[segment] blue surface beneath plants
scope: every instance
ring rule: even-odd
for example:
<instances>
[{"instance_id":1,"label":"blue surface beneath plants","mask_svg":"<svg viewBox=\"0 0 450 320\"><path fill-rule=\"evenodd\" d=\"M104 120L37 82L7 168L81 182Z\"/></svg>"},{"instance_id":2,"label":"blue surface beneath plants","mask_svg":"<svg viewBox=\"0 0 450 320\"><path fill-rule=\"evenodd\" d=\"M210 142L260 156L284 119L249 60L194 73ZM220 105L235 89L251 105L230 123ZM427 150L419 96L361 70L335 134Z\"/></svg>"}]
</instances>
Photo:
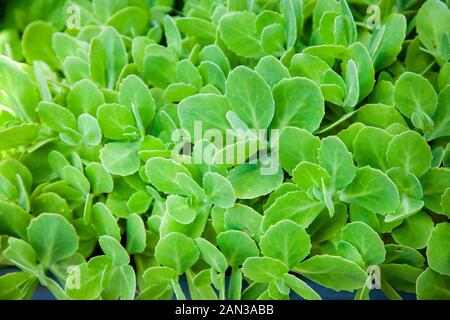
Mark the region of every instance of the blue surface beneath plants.
<instances>
[{"instance_id":1,"label":"blue surface beneath plants","mask_svg":"<svg viewBox=\"0 0 450 320\"><path fill-rule=\"evenodd\" d=\"M349 292L343 291L339 292L326 288L306 279L302 279L310 286L321 296L323 300L353 300L354 298L355 292ZM33 300L54 300L54 298L47 288L42 286L38 286L33 296ZM381 290L374 289L370 291L370 296L372 300L387 300L386 296L385 296ZM416 298L415 294L410 293L398 292L404 300L415 300ZM183 279L181 282L182 287L188 297L187 282ZM294 293L292 293L290 297L291 300L304 300ZM14 272L17 270L5 269L0 271L0 276L5 274L9 272Z\"/></svg>"}]
</instances>

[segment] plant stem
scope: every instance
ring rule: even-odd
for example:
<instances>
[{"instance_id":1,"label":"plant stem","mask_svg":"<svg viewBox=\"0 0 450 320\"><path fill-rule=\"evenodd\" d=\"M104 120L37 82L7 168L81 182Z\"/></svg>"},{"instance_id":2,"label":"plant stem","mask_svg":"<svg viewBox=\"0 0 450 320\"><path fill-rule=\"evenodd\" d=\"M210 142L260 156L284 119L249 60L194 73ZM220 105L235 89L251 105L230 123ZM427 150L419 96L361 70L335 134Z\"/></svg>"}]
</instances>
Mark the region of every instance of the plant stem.
<instances>
[{"instance_id":1,"label":"plant stem","mask_svg":"<svg viewBox=\"0 0 450 320\"><path fill-rule=\"evenodd\" d=\"M241 271L238 266L233 266L232 269L229 286L228 298L231 300L240 300L241 296L242 282L242 275Z\"/></svg>"},{"instance_id":2,"label":"plant stem","mask_svg":"<svg viewBox=\"0 0 450 320\"><path fill-rule=\"evenodd\" d=\"M186 297L178 281L179 280L172 280L171 283L175 293L177 300L186 300Z\"/></svg>"}]
</instances>

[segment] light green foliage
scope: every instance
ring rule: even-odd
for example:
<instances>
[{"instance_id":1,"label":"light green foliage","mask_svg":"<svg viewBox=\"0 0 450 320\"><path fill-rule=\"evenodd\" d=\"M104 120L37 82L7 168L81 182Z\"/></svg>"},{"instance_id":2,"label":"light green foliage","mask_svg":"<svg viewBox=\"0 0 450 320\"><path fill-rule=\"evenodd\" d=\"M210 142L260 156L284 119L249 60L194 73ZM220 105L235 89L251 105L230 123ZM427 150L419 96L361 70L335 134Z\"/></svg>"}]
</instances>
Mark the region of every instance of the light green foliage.
<instances>
[{"instance_id":1,"label":"light green foliage","mask_svg":"<svg viewBox=\"0 0 450 320\"><path fill-rule=\"evenodd\" d=\"M449 299L450 273L450 61L450 13L447 1L305 0L246 1L242 0L29 0L0 1L0 299L32 299L38 286L45 286L57 300L205 299L210 300L322 298L313 288L315 283L331 290L352 292L356 300L374 298L369 270L381 271L381 290L388 299L401 299L406 291L421 299Z\"/></svg>"}]
</instances>

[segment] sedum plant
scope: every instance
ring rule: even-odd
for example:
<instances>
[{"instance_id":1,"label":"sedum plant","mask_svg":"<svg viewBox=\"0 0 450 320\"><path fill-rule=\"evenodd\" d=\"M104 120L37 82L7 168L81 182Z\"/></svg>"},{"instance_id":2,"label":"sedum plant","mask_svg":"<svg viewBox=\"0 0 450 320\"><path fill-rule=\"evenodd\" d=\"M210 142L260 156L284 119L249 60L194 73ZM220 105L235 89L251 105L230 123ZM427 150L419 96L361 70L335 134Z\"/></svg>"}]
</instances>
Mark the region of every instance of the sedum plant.
<instances>
[{"instance_id":1,"label":"sedum plant","mask_svg":"<svg viewBox=\"0 0 450 320\"><path fill-rule=\"evenodd\" d=\"M310 282L333 290L353 292L356 300L370 299L371 289L381 289L389 299L401 299L403 292L415 294L418 299L450 299L450 45L450 12L446 1L308 0L249 1L221 0L91 0L1 1L3 15L0 24L0 268L12 271L0 276L0 299L31 299L38 284L46 286L57 299L287 299L295 294L304 299L322 299Z\"/></svg>"}]
</instances>

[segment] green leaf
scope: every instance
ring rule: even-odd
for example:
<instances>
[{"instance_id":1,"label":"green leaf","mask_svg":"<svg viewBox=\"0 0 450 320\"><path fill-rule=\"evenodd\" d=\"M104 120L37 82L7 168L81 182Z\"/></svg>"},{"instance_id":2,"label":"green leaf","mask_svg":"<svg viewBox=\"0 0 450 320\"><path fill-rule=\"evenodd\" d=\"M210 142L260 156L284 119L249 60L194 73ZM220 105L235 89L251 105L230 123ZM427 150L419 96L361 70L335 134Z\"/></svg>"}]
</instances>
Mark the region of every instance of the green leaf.
<instances>
[{"instance_id":1,"label":"green leaf","mask_svg":"<svg viewBox=\"0 0 450 320\"><path fill-rule=\"evenodd\" d=\"M233 12L221 17L219 24L219 28L221 37L228 48L229 49L239 55L245 57L259 57L262 55L262 51L256 30L256 15L251 12ZM247 45L242 46L243 42Z\"/></svg>"},{"instance_id":2,"label":"green leaf","mask_svg":"<svg viewBox=\"0 0 450 320\"><path fill-rule=\"evenodd\" d=\"M96 256L98 257L91 258L89 262L74 266L69 273L65 285L65 291L70 298L79 300L88 299L94 300L99 297L103 290L106 282L104 278L105 276L107 277L111 262L110 258L106 256Z\"/></svg>"},{"instance_id":3,"label":"green leaf","mask_svg":"<svg viewBox=\"0 0 450 320\"><path fill-rule=\"evenodd\" d=\"M421 177L420 182L422 186L423 190L423 198L425 203L425 207L437 213L446 214L441 206L441 197L444 193L446 189L450 187L450 169L446 168L431 168L425 175Z\"/></svg>"},{"instance_id":4,"label":"green leaf","mask_svg":"<svg viewBox=\"0 0 450 320\"><path fill-rule=\"evenodd\" d=\"M258 73L244 66L239 66L231 71L226 82L226 96L232 109L237 115L242 120L253 129L264 129L268 128L274 115L275 103L269 87Z\"/></svg>"},{"instance_id":5,"label":"green leaf","mask_svg":"<svg viewBox=\"0 0 450 320\"><path fill-rule=\"evenodd\" d=\"M254 281L264 283L268 283L276 279L282 279L285 274L289 271L287 267L279 260L267 257L251 257L246 259L242 267L242 271L246 277Z\"/></svg>"},{"instance_id":6,"label":"green leaf","mask_svg":"<svg viewBox=\"0 0 450 320\"><path fill-rule=\"evenodd\" d=\"M128 107L136 119L137 123L141 125L143 130L145 131L152 121L155 113L155 104L152 96L146 84L138 77L134 75L131 75L122 80L119 89L120 103Z\"/></svg>"},{"instance_id":7,"label":"green leaf","mask_svg":"<svg viewBox=\"0 0 450 320\"><path fill-rule=\"evenodd\" d=\"M221 91L219 92L224 92L225 88L225 76L222 70L219 66L212 62L208 61L204 61L199 65L198 69L202 77L204 85L205 84L209 84L213 85Z\"/></svg>"},{"instance_id":8,"label":"green leaf","mask_svg":"<svg viewBox=\"0 0 450 320\"><path fill-rule=\"evenodd\" d=\"M9 58L4 56L0 56L0 87L3 91L0 95L0 102L11 110L12 113L20 119L29 122L36 119L35 112L35 108L39 101L38 92L29 75L19 65ZM17 86L17 82L22 85Z\"/></svg>"},{"instance_id":9,"label":"green leaf","mask_svg":"<svg viewBox=\"0 0 450 320\"><path fill-rule=\"evenodd\" d=\"M445 192L441 197L441 201L440 204L444 212L450 212L450 188L447 188Z\"/></svg>"},{"instance_id":10,"label":"green leaf","mask_svg":"<svg viewBox=\"0 0 450 320\"><path fill-rule=\"evenodd\" d=\"M335 72L326 62L319 57L303 53L293 55L290 66L290 72L292 76L305 77L314 81L316 84L320 86L324 99L338 105L342 105L343 103L344 96L347 90L346 85L342 77Z\"/></svg>"},{"instance_id":11,"label":"green leaf","mask_svg":"<svg viewBox=\"0 0 450 320\"><path fill-rule=\"evenodd\" d=\"M164 266L174 269L178 274L182 274L195 264L199 258L199 250L192 239L182 234L174 232L175 233L170 233L160 239L155 248L155 257L159 263L160 263Z\"/></svg>"},{"instance_id":12,"label":"green leaf","mask_svg":"<svg viewBox=\"0 0 450 320\"><path fill-rule=\"evenodd\" d=\"M261 46L265 54L277 56L281 56L285 51L283 46L285 38L284 29L282 24L274 23L264 28L261 34Z\"/></svg>"},{"instance_id":13,"label":"green leaf","mask_svg":"<svg viewBox=\"0 0 450 320\"><path fill-rule=\"evenodd\" d=\"M192 196L202 201L206 200L206 195L203 189L199 186L197 182L192 179L191 177L184 173L177 173L176 176L176 181L177 181L179 185L181 190L187 195Z\"/></svg>"},{"instance_id":14,"label":"green leaf","mask_svg":"<svg viewBox=\"0 0 450 320\"><path fill-rule=\"evenodd\" d=\"M43 70L46 67L42 62L36 61L33 64L34 72L39 92L42 100L44 101L51 102L52 100L51 94L47 83L46 77Z\"/></svg>"},{"instance_id":15,"label":"green leaf","mask_svg":"<svg viewBox=\"0 0 450 320\"><path fill-rule=\"evenodd\" d=\"M152 198L147 192L143 191L138 191L134 193L133 193L129 199L128 198L127 206L130 211L130 212L140 214L147 212L150 206L153 199Z\"/></svg>"},{"instance_id":16,"label":"green leaf","mask_svg":"<svg viewBox=\"0 0 450 320\"><path fill-rule=\"evenodd\" d=\"M8 56L13 59L17 61L22 60L23 56L20 39L18 30L8 29L10 30L3 30L1 33L1 55Z\"/></svg>"},{"instance_id":17,"label":"green leaf","mask_svg":"<svg viewBox=\"0 0 450 320\"><path fill-rule=\"evenodd\" d=\"M62 63L69 57L77 57L82 59L85 58L88 52L88 44L73 37L66 33L58 32L54 32L52 38L52 47L58 59Z\"/></svg>"},{"instance_id":18,"label":"green leaf","mask_svg":"<svg viewBox=\"0 0 450 320\"><path fill-rule=\"evenodd\" d=\"M140 216L134 213L129 215L127 222L126 231L127 237L126 248L128 253L133 254L142 253L146 247L146 231L144 222Z\"/></svg>"},{"instance_id":19,"label":"green leaf","mask_svg":"<svg viewBox=\"0 0 450 320\"><path fill-rule=\"evenodd\" d=\"M365 263L362 256L354 245L344 240L342 240L337 243L335 252L330 252L342 257L348 260L355 262L359 266L363 268L365 267Z\"/></svg>"},{"instance_id":20,"label":"green leaf","mask_svg":"<svg viewBox=\"0 0 450 320\"><path fill-rule=\"evenodd\" d=\"M171 159L167 159L156 157L148 160L145 166L145 172L148 178L149 182L155 186L158 190L164 192L168 194L185 194L177 182L176 178L177 174L181 173L185 174L189 177L191 177L190 172L181 164Z\"/></svg>"},{"instance_id":21,"label":"green leaf","mask_svg":"<svg viewBox=\"0 0 450 320\"><path fill-rule=\"evenodd\" d=\"M425 259L417 250L405 246L393 244L385 245L386 252L386 256L385 263L391 263L406 264L417 267L421 267L424 265Z\"/></svg>"},{"instance_id":22,"label":"green leaf","mask_svg":"<svg viewBox=\"0 0 450 320\"><path fill-rule=\"evenodd\" d=\"M417 279L424 269L413 267L408 265L390 264L384 264L380 267L383 281L385 281L395 289L401 291L414 293Z\"/></svg>"},{"instance_id":23,"label":"green leaf","mask_svg":"<svg viewBox=\"0 0 450 320\"><path fill-rule=\"evenodd\" d=\"M307 256L308 256L311 248L311 244L309 236L303 227L290 220L283 220L269 227L265 233L261 238L260 245L263 255L283 261L287 267L292 268Z\"/></svg>"},{"instance_id":24,"label":"green leaf","mask_svg":"<svg viewBox=\"0 0 450 320\"><path fill-rule=\"evenodd\" d=\"M403 169L399 168L390 168L387 173L389 177L396 185L400 195L400 206L396 210L394 214L385 217L385 221L388 222L398 221L418 212L423 207L424 203L422 200L423 196L423 192L422 187L419 181L415 175L406 173Z\"/></svg>"},{"instance_id":25,"label":"green leaf","mask_svg":"<svg viewBox=\"0 0 450 320\"><path fill-rule=\"evenodd\" d=\"M224 215L224 226L225 230L239 230L245 232L258 242L259 242L261 231L261 224L263 217L256 211L250 207L240 204L236 204L232 207L227 209Z\"/></svg>"},{"instance_id":26,"label":"green leaf","mask_svg":"<svg viewBox=\"0 0 450 320\"><path fill-rule=\"evenodd\" d=\"M28 240L35 251L39 261L47 266L49 266L56 262L69 257L77 251L79 244L79 238L74 227L63 217L57 214L43 213L31 221L27 229Z\"/></svg>"},{"instance_id":27,"label":"green leaf","mask_svg":"<svg viewBox=\"0 0 450 320\"><path fill-rule=\"evenodd\" d=\"M97 116L97 108L105 102L105 99L103 94L93 82L87 79L83 79L72 86L67 96L67 107L76 117L84 113L88 113L93 116Z\"/></svg>"},{"instance_id":28,"label":"green leaf","mask_svg":"<svg viewBox=\"0 0 450 320\"><path fill-rule=\"evenodd\" d=\"M8 247L4 250L2 254L5 258L13 263L22 270L29 273L37 275L39 268L36 261L37 261L36 253L31 245L24 241L20 239L12 238L12 237L8 239Z\"/></svg>"},{"instance_id":29,"label":"green leaf","mask_svg":"<svg viewBox=\"0 0 450 320\"><path fill-rule=\"evenodd\" d=\"M0 299L5 300L30 300L37 286L37 279L32 275L28 273L22 272L11 272L13 273L8 273L0 277L0 287L2 287L2 291L0 294Z\"/></svg>"},{"instance_id":30,"label":"green leaf","mask_svg":"<svg viewBox=\"0 0 450 320\"><path fill-rule=\"evenodd\" d=\"M394 106L395 102L394 101L394 87L393 83L387 80L379 80L376 84L368 98L368 102L373 103L386 104L384 105Z\"/></svg>"},{"instance_id":31,"label":"green leaf","mask_svg":"<svg viewBox=\"0 0 450 320\"><path fill-rule=\"evenodd\" d=\"M165 90L165 98L172 102L178 102L190 96L192 96L196 94L198 90L197 89L197 88L190 84L182 83L171 83Z\"/></svg>"},{"instance_id":32,"label":"green leaf","mask_svg":"<svg viewBox=\"0 0 450 320\"><path fill-rule=\"evenodd\" d=\"M172 50L179 55L181 52L181 45L182 47L181 40L181 36L178 30L174 20L169 16L166 16L164 20L164 26L165 34L167 42L167 47Z\"/></svg>"},{"instance_id":33,"label":"green leaf","mask_svg":"<svg viewBox=\"0 0 450 320\"><path fill-rule=\"evenodd\" d=\"M340 195L340 201L358 205L368 210L381 214L393 213L399 204L399 196L398 191L395 185L385 174L378 170L367 166L362 168L357 169L355 178Z\"/></svg>"},{"instance_id":34,"label":"green leaf","mask_svg":"<svg viewBox=\"0 0 450 320\"><path fill-rule=\"evenodd\" d=\"M114 89L117 81L122 70L128 61L127 53L124 44L117 31L111 27L105 27L97 37L93 38L90 48L89 57L90 63L89 67L90 75L92 80L101 87L109 89Z\"/></svg>"},{"instance_id":35,"label":"green leaf","mask_svg":"<svg viewBox=\"0 0 450 320\"><path fill-rule=\"evenodd\" d=\"M450 82L449 78L450 74L450 62L447 62L447 63L443 65L439 72L438 79L438 87L440 91L443 91Z\"/></svg>"},{"instance_id":36,"label":"green leaf","mask_svg":"<svg viewBox=\"0 0 450 320\"><path fill-rule=\"evenodd\" d=\"M114 187L114 183L111 176L105 169L102 165L96 162L93 162L86 166L85 171L86 177L87 177L92 188L94 194L97 195L104 193L111 193Z\"/></svg>"},{"instance_id":37,"label":"green leaf","mask_svg":"<svg viewBox=\"0 0 450 320\"><path fill-rule=\"evenodd\" d=\"M400 124L404 126L407 126L405 121L399 112L393 107L379 103L377 104L368 104L358 109L358 113L356 115L356 120L368 126L378 127L383 128L387 128L394 124Z\"/></svg>"},{"instance_id":38,"label":"green leaf","mask_svg":"<svg viewBox=\"0 0 450 320\"><path fill-rule=\"evenodd\" d=\"M299 264L294 268L294 272L298 273L315 282L321 285L334 290L339 291L343 290L348 291L352 291L356 289L362 288L365 284L367 277L366 272L355 263L338 256L322 255L317 255Z\"/></svg>"},{"instance_id":39,"label":"green leaf","mask_svg":"<svg viewBox=\"0 0 450 320\"><path fill-rule=\"evenodd\" d=\"M203 61L208 61L212 62L218 66L220 67L224 74L225 75L226 75L230 72L231 66L230 68L230 63L227 57L218 45L209 45L202 48L202 49L199 53L199 58Z\"/></svg>"},{"instance_id":40,"label":"green leaf","mask_svg":"<svg viewBox=\"0 0 450 320\"><path fill-rule=\"evenodd\" d=\"M351 58L347 63L345 73L345 82L348 89L347 95L343 103L344 107L350 109L355 107L359 99L360 91L358 79L358 67L354 61Z\"/></svg>"},{"instance_id":41,"label":"green leaf","mask_svg":"<svg viewBox=\"0 0 450 320\"><path fill-rule=\"evenodd\" d=\"M431 167L431 162L432 158L431 149L424 138L415 131L407 131L394 137L388 146L386 155L388 162L391 167L398 167L403 168L406 172L411 173L419 177L426 173Z\"/></svg>"},{"instance_id":42,"label":"green leaf","mask_svg":"<svg viewBox=\"0 0 450 320\"><path fill-rule=\"evenodd\" d=\"M106 25L113 27L120 33L129 36L135 36L143 33L146 29L148 23L149 17L147 12L139 7L129 6L118 11L113 14L109 18L106 22Z\"/></svg>"},{"instance_id":43,"label":"green leaf","mask_svg":"<svg viewBox=\"0 0 450 320\"><path fill-rule=\"evenodd\" d=\"M22 146L27 146L36 140L36 139L39 134L40 127L35 124L22 124L20 125L14 126L4 129L0 129L0 150L7 150L12 148L16 148Z\"/></svg>"},{"instance_id":44,"label":"green leaf","mask_svg":"<svg viewBox=\"0 0 450 320\"><path fill-rule=\"evenodd\" d=\"M374 68L370 54L366 48L361 42L356 42L349 46L346 54L346 58L344 61L348 59L347 65L351 59L356 65L357 69L357 77L359 92L359 97L357 101L359 102L370 94L373 89L375 82L375 72ZM345 75L346 77L350 74L346 71ZM349 87L347 84L347 90Z\"/></svg>"},{"instance_id":45,"label":"green leaf","mask_svg":"<svg viewBox=\"0 0 450 320\"><path fill-rule=\"evenodd\" d=\"M120 236L120 229L118 224L116 220L108 207L104 204L100 202L97 202L92 209L91 215L92 225L98 237L106 235L114 238L119 241L121 237Z\"/></svg>"},{"instance_id":46,"label":"green leaf","mask_svg":"<svg viewBox=\"0 0 450 320\"><path fill-rule=\"evenodd\" d=\"M349 185L353 180L356 174L356 168L353 163L353 158L351 153L347 149L344 143L337 137L329 136L331 137L324 138L318 151L318 161L321 166L326 169L330 176L333 190L338 189L342 189Z\"/></svg>"},{"instance_id":47,"label":"green leaf","mask_svg":"<svg viewBox=\"0 0 450 320\"><path fill-rule=\"evenodd\" d=\"M90 189L90 185L88 179L83 175L84 174L74 167L69 165L69 166L64 167L63 172L62 172L64 180L66 181L72 186L84 194L88 193Z\"/></svg>"},{"instance_id":48,"label":"green leaf","mask_svg":"<svg viewBox=\"0 0 450 320\"><path fill-rule=\"evenodd\" d=\"M311 234L312 242L317 243L334 238L341 230L346 224L348 219L347 206L343 204L338 203L334 203L334 213L331 217L328 210L323 210L318 216L316 220L312 222L308 229L308 233Z\"/></svg>"},{"instance_id":49,"label":"green leaf","mask_svg":"<svg viewBox=\"0 0 450 320\"><path fill-rule=\"evenodd\" d=\"M105 254L111 258L113 264L117 266L121 266L128 265L130 261L130 257L126 251L122 246L115 238L105 235L104 235L99 238L99 243L102 250Z\"/></svg>"},{"instance_id":50,"label":"green leaf","mask_svg":"<svg viewBox=\"0 0 450 320\"><path fill-rule=\"evenodd\" d=\"M61 132L67 127L72 129L76 129L76 119L74 115L67 109L61 106L54 103L48 102L41 102L38 106L38 112L41 119L43 123L44 123L53 130L57 132Z\"/></svg>"},{"instance_id":51,"label":"green leaf","mask_svg":"<svg viewBox=\"0 0 450 320\"><path fill-rule=\"evenodd\" d=\"M255 67L255 71L265 80L268 85L272 88L283 79L290 77L289 71L281 62L281 61L270 55L269 55L260 59L258 63Z\"/></svg>"},{"instance_id":52,"label":"green leaf","mask_svg":"<svg viewBox=\"0 0 450 320\"><path fill-rule=\"evenodd\" d=\"M325 207L324 203L311 199L306 192L300 191L292 191L278 198L264 213L265 213L262 225L262 230L267 230L272 225L278 222L286 219L294 221L304 228L308 227Z\"/></svg>"},{"instance_id":53,"label":"green leaf","mask_svg":"<svg viewBox=\"0 0 450 320\"><path fill-rule=\"evenodd\" d=\"M76 82L81 81L85 80L90 82L90 80L85 79L89 77L89 67L88 62L78 57L73 56L69 56L64 60L63 67L64 73L70 83L78 83Z\"/></svg>"},{"instance_id":54,"label":"green leaf","mask_svg":"<svg viewBox=\"0 0 450 320\"><path fill-rule=\"evenodd\" d=\"M195 17L181 17L176 20L176 24L180 31L180 32L184 33L189 36L198 38L199 40L208 43L213 43L216 37L216 26L209 21Z\"/></svg>"},{"instance_id":55,"label":"green leaf","mask_svg":"<svg viewBox=\"0 0 450 320\"><path fill-rule=\"evenodd\" d=\"M430 133L427 132L426 136L427 140L433 140L440 137L446 137L450 136L450 114L448 106L450 99L450 86L447 85L440 93L438 97L438 107L434 116L433 117L434 126Z\"/></svg>"},{"instance_id":56,"label":"green leaf","mask_svg":"<svg viewBox=\"0 0 450 320\"><path fill-rule=\"evenodd\" d=\"M143 74L148 83L155 87L164 89L170 84L174 82L176 75L176 65L175 61L171 60L167 55L147 55L144 60L144 70Z\"/></svg>"},{"instance_id":57,"label":"green leaf","mask_svg":"<svg viewBox=\"0 0 450 320\"><path fill-rule=\"evenodd\" d=\"M104 299L109 300L113 299L116 300L120 298L122 300L133 300L135 295L136 283L136 275L134 270L132 266L128 265L122 265L115 268L111 270L109 287L105 290L104 294Z\"/></svg>"},{"instance_id":58,"label":"green leaf","mask_svg":"<svg viewBox=\"0 0 450 320\"><path fill-rule=\"evenodd\" d=\"M427 254L428 262L430 268L439 273L443 275L450 276L450 253L448 244L449 240L450 223L446 222L443 222L436 225L436 227L432 230L431 235L428 240Z\"/></svg>"},{"instance_id":59,"label":"green leaf","mask_svg":"<svg viewBox=\"0 0 450 320\"><path fill-rule=\"evenodd\" d=\"M102 164L106 171L112 174L122 176L127 176L135 173L139 170L140 164L140 160L138 152L139 145L137 143L125 142L112 142L107 144L101 149L100 154L100 159Z\"/></svg>"},{"instance_id":60,"label":"green leaf","mask_svg":"<svg viewBox=\"0 0 450 320\"><path fill-rule=\"evenodd\" d=\"M354 157L358 165L362 167L365 166L369 166L375 169L387 170L389 167L386 157L389 144L392 140L393 137L385 130L373 127L362 127L357 134L353 142L353 149Z\"/></svg>"},{"instance_id":61,"label":"green leaf","mask_svg":"<svg viewBox=\"0 0 450 320\"><path fill-rule=\"evenodd\" d=\"M440 1L436 0L431 0L425 2L416 15L416 27L419 38L429 52L431 52L436 58L441 65L449 59L448 51L448 47L443 47L443 44L441 40L444 35L448 35L450 28L450 14L448 10L448 6Z\"/></svg>"},{"instance_id":62,"label":"green leaf","mask_svg":"<svg viewBox=\"0 0 450 320\"><path fill-rule=\"evenodd\" d=\"M290 288L297 294L303 298L309 300L321 300L321 299L320 295L316 293L313 289L304 282L295 276L291 274L285 274L283 278L287 286Z\"/></svg>"},{"instance_id":63,"label":"green leaf","mask_svg":"<svg viewBox=\"0 0 450 320\"><path fill-rule=\"evenodd\" d=\"M311 133L318 129L324 115L324 101L319 86L309 79L296 77L295 78L285 79L281 80L278 84L274 86L273 93L275 101L275 115L271 127L282 129L289 126L305 129Z\"/></svg>"},{"instance_id":64,"label":"green leaf","mask_svg":"<svg viewBox=\"0 0 450 320\"><path fill-rule=\"evenodd\" d=\"M136 300L169 300L172 298L173 294L173 287L170 285L166 283L162 284L153 284L147 287L146 289L142 290L138 297L137 296Z\"/></svg>"},{"instance_id":65,"label":"green leaf","mask_svg":"<svg viewBox=\"0 0 450 320\"><path fill-rule=\"evenodd\" d=\"M99 124L104 136L109 139L114 140L127 140L133 138L133 136L138 134L138 129L136 128L136 124L135 119L132 113L128 108L123 105L115 104L103 104L98 108L97 112L97 116Z\"/></svg>"},{"instance_id":66,"label":"green leaf","mask_svg":"<svg viewBox=\"0 0 450 320\"><path fill-rule=\"evenodd\" d=\"M432 232L434 225L432 218L428 214L424 212L420 212L403 220L402 224L396 228L392 232L392 236L397 243L416 249L422 249L427 246L427 242Z\"/></svg>"},{"instance_id":67,"label":"green leaf","mask_svg":"<svg viewBox=\"0 0 450 320\"><path fill-rule=\"evenodd\" d=\"M35 61L43 61L53 69L58 69L59 64L52 47L52 41L53 33L56 31L51 24L43 21L34 21L27 26L22 37L22 46L24 55L26 59L27 63L31 64Z\"/></svg>"},{"instance_id":68,"label":"green leaf","mask_svg":"<svg viewBox=\"0 0 450 320\"><path fill-rule=\"evenodd\" d=\"M81 114L78 119L78 127L79 131L83 137L83 143L89 146L96 146L100 144L102 137L101 130L98 123L97 119L89 114Z\"/></svg>"},{"instance_id":69,"label":"green leaf","mask_svg":"<svg viewBox=\"0 0 450 320\"><path fill-rule=\"evenodd\" d=\"M387 67L393 63L402 49L402 44L405 39L407 24L404 14L394 13L388 16L381 21L382 35L378 45L372 46L371 54L375 70L379 71ZM377 42L376 39L378 35L375 31L372 35L374 42Z\"/></svg>"},{"instance_id":70,"label":"green leaf","mask_svg":"<svg viewBox=\"0 0 450 320\"><path fill-rule=\"evenodd\" d=\"M417 298L420 300L450 300L450 294L448 289L450 286L450 277L435 272L429 268L418 277L417 282Z\"/></svg>"},{"instance_id":71,"label":"green leaf","mask_svg":"<svg viewBox=\"0 0 450 320\"><path fill-rule=\"evenodd\" d=\"M437 95L429 81L422 76L411 72L404 72L395 83L395 102L396 106L402 114L409 118L412 118L414 114L419 114L423 113L429 117L433 116L436 110L438 101L437 100Z\"/></svg>"},{"instance_id":72,"label":"green leaf","mask_svg":"<svg viewBox=\"0 0 450 320\"><path fill-rule=\"evenodd\" d=\"M197 215L196 208L191 206L187 198L181 196L175 195L169 195L166 201L166 212L170 218L181 224L187 225L193 222Z\"/></svg>"},{"instance_id":73,"label":"green leaf","mask_svg":"<svg viewBox=\"0 0 450 320\"><path fill-rule=\"evenodd\" d=\"M218 248L208 241L202 238L197 238L195 241L200 251L200 257L209 265L214 268L215 271L224 273L228 269L227 261L224 255L220 252Z\"/></svg>"},{"instance_id":74,"label":"green leaf","mask_svg":"<svg viewBox=\"0 0 450 320\"><path fill-rule=\"evenodd\" d=\"M170 268L166 267L154 266L156 267L151 267L145 270L142 275L142 278L146 287L153 284L169 283L172 280L176 280L178 276L177 272L174 270Z\"/></svg>"},{"instance_id":75,"label":"green leaf","mask_svg":"<svg viewBox=\"0 0 450 320\"><path fill-rule=\"evenodd\" d=\"M251 239L249 235L241 231L233 230L222 232L217 236L217 243L220 250L226 258L229 265L233 267L239 266L243 264L247 258L257 256L259 255L259 250L255 242Z\"/></svg>"},{"instance_id":76,"label":"green leaf","mask_svg":"<svg viewBox=\"0 0 450 320\"><path fill-rule=\"evenodd\" d=\"M176 67L176 77L179 82L189 84L199 89L203 86L203 81L199 71L189 60L184 59L177 62ZM203 51L207 51L206 47L200 52L200 56ZM214 61L218 65L220 66L220 62ZM213 58L208 58L211 59Z\"/></svg>"},{"instance_id":77,"label":"green leaf","mask_svg":"<svg viewBox=\"0 0 450 320\"><path fill-rule=\"evenodd\" d=\"M13 201L18 198L18 191L17 189L9 180L2 176L0 176L0 200L5 201Z\"/></svg>"},{"instance_id":78,"label":"green leaf","mask_svg":"<svg viewBox=\"0 0 450 320\"><path fill-rule=\"evenodd\" d=\"M406 53L405 64L407 70L413 72L421 74L421 73L425 73L428 69L430 64L433 64L434 62L433 56L421 49L422 43L418 35L409 45Z\"/></svg>"},{"instance_id":79,"label":"green leaf","mask_svg":"<svg viewBox=\"0 0 450 320\"><path fill-rule=\"evenodd\" d=\"M240 199L252 199L268 194L278 188L278 186L283 182L283 173L281 168L275 169L272 167L269 168L264 166L260 161L256 164L247 163L236 166L230 171L227 178L233 187L237 198ZM265 170L267 170L269 174L265 174Z\"/></svg>"},{"instance_id":80,"label":"green leaf","mask_svg":"<svg viewBox=\"0 0 450 320\"><path fill-rule=\"evenodd\" d=\"M226 178L221 175L217 173L211 172L207 172L203 177L203 187L208 198L210 202L217 206L225 208L229 208L233 206L236 200L233 188L230 182Z\"/></svg>"},{"instance_id":81,"label":"green leaf","mask_svg":"<svg viewBox=\"0 0 450 320\"><path fill-rule=\"evenodd\" d=\"M342 232L342 239L350 243L358 250L367 266L380 264L384 262L386 253L383 242L377 233L371 228L366 224L362 222L353 222L346 225Z\"/></svg>"},{"instance_id":82,"label":"green leaf","mask_svg":"<svg viewBox=\"0 0 450 320\"><path fill-rule=\"evenodd\" d=\"M225 97L214 94L199 94L187 98L181 101L178 106L178 114L182 128L188 131L192 142L194 143L203 138L195 134L195 129L196 122L201 125L203 132L206 132L211 129L216 129L224 135L226 130L231 128L226 118L226 114L230 109L227 99Z\"/></svg>"},{"instance_id":83,"label":"green leaf","mask_svg":"<svg viewBox=\"0 0 450 320\"><path fill-rule=\"evenodd\" d=\"M289 173L302 161L315 162L317 161L318 150L320 146L320 139L314 136L306 130L295 127L286 127L281 131L279 139L279 154L281 166ZM290 147L299 141L303 142L295 148Z\"/></svg>"},{"instance_id":84,"label":"green leaf","mask_svg":"<svg viewBox=\"0 0 450 320\"><path fill-rule=\"evenodd\" d=\"M211 283L211 269L205 269L196 274L196 275L193 280L193 284L197 287L200 287L198 288L209 286Z\"/></svg>"},{"instance_id":85,"label":"green leaf","mask_svg":"<svg viewBox=\"0 0 450 320\"><path fill-rule=\"evenodd\" d=\"M285 26L286 40L286 44L288 49L292 48L294 45L297 39L298 34L301 30L297 30L297 19L295 10L299 8L294 8L294 1L290 0L285 0L284 3L284 11L286 22ZM300 6L304 5L301 2Z\"/></svg>"},{"instance_id":86,"label":"green leaf","mask_svg":"<svg viewBox=\"0 0 450 320\"><path fill-rule=\"evenodd\" d=\"M99 19L104 22L105 21L117 11L121 10L122 9L127 6L127 1L125 0L93 0L92 2L92 6L93 12L98 18Z\"/></svg>"}]
</instances>

